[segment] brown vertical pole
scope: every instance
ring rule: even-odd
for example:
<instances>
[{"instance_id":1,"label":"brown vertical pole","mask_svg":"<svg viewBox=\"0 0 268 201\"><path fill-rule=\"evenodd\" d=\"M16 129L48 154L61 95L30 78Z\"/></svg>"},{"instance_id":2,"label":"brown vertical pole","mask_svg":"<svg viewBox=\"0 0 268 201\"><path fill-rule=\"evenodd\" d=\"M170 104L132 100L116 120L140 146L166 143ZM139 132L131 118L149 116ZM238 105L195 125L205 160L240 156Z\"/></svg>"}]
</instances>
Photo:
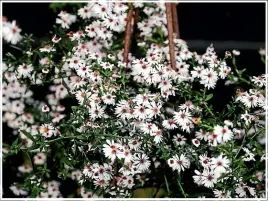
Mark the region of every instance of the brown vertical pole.
<instances>
[{"instance_id":1,"label":"brown vertical pole","mask_svg":"<svg viewBox=\"0 0 268 201\"><path fill-rule=\"evenodd\" d=\"M172 69L176 70L176 64L174 48L173 33L173 29L172 14L171 3L165 3L166 11L167 22L168 36L169 45L170 59Z\"/></svg>"},{"instance_id":2,"label":"brown vertical pole","mask_svg":"<svg viewBox=\"0 0 268 201\"><path fill-rule=\"evenodd\" d=\"M179 3L172 3L171 5L172 9L172 13L173 29L173 33L174 31L175 38L180 38L179 27L178 17L177 12L177 4Z\"/></svg>"},{"instance_id":3,"label":"brown vertical pole","mask_svg":"<svg viewBox=\"0 0 268 201\"><path fill-rule=\"evenodd\" d=\"M133 7L132 3L128 3L129 8L127 18L126 27L125 36L124 47L123 58L123 62L127 64L128 62L128 56L130 48L131 40L131 35L132 21L133 11Z\"/></svg>"},{"instance_id":4,"label":"brown vertical pole","mask_svg":"<svg viewBox=\"0 0 268 201\"><path fill-rule=\"evenodd\" d=\"M139 20L139 8L135 8L135 12L134 21L134 26L137 25L137 24Z\"/></svg>"}]
</instances>

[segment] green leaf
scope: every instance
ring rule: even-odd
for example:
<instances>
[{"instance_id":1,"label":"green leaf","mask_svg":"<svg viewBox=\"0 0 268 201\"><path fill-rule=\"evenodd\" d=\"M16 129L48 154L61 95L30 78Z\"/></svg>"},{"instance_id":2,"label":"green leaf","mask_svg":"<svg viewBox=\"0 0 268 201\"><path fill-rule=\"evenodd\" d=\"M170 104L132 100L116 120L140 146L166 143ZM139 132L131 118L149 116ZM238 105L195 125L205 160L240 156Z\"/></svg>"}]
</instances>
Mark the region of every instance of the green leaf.
<instances>
[{"instance_id":1,"label":"green leaf","mask_svg":"<svg viewBox=\"0 0 268 201\"><path fill-rule=\"evenodd\" d=\"M70 93L70 89L64 79L62 77L62 82L63 86L67 89L69 96L72 97L72 94Z\"/></svg>"},{"instance_id":2,"label":"green leaf","mask_svg":"<svg viewBox=\"0 0 268 201\"><path fill-rule=\"evenodd\" d=\"M213 94L210 94L206 96L205 101L206 101L210 100L213 96Z\"/></svg>"},{"instance_id":3,"label":"green leaf","mask_svg":"<svg viewBox=\"0 0 268 201\"><path fill-rule=\"evenodd\" d=\"M22 133L34 142L36 142L36 141L32 135L28 132L24 130L21 130Z\"/></svg>"},{"instance_id":4,"label":"green leaf","mask_svg":"<svg viewBox=\"0 0 268 201\"><path fill-rule=\"evenodd\" d=\"M11 148L12 149L19 144L18 143L19 138L18 138L12 143Z\"/></svg>"}]
</instances>

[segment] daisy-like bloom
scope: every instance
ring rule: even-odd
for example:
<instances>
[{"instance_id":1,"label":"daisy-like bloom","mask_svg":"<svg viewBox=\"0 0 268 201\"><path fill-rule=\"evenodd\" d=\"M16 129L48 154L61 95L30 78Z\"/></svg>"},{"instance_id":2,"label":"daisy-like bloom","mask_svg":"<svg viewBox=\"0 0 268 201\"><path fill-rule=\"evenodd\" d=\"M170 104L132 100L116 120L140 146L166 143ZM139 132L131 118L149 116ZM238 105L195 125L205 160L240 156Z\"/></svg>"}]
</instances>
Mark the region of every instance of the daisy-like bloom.
<instances>
[{"instance_id":1,"label":"daisy-like bloom","mask_svg":"<svg viewBox=\"0 0 268 201\"><path fill-rule=\"evenodd\" d=\"M13 185L8 188L17 196L21 196L20 195L24 196L28 195L28 192L25 190L24 190L20 187L16 185Z\"/></svg>"},{"instance_id":2,"label":"daisy-like bloom","mask_svg":"<svg viewBox=\"0 0 268 201\"><path fill-rule=\"evenodd\" d=\"M211 159L209 157L208 158L206 154L202 155L200 155L199 158L199 160L202 166L206 169L208 169L209 168L211 163Z\"/></svg>"},{"instance_id":3,"label":"daisy-like bloom","mask_svg":"<svg viewBox=\"0 0 268 201\"><path fill-rule=\"evenodd\" d=\"M4 40L7 40L5 41L9 42L14 45L18 43L22 38L21 34L20 36L21 29L16 25L16 21L12 21L12 23L6 22L8 23L3 24L3 27L2 32Z\"/></svg>"},{"instance_id":4,"label":"daisy-like bloom","mask_svg":"<svg viewBox=\"0 0 268 201\"><path fill-rule=\"evenodd\" d=\"M38 62L42 65L46 65L49 64L49 58L47 57L45 57L43 58Z\"/></svg>"},{"instance_id":5,"label":"daisy-like bloom","mask_svg":"<svg viewBox=\"0 0 268 201\"><path fill-rule=\"evenodd\" d=\"M157 132L158 128L155 124L151 123L143 123L140 125L141 131L145 134L153 134L156 130Z\"/></svg>"},{"instance_id":6,"label":"daisy-like bloom","mask_svg":"<svg viewBox=\"0 0 268 201\"><path fill-rule=\"evenodd\" d=\"M115 99L114 99L116 96L109 93L105 93L107 94L103 94L102 99L105 104L110 105L115 105Z\"/></svg>"},{"instance_id":7,"label":"daisy-like bloom","mask_svg":"<svg viewBox=\"0 0 268 201\"><path fill-rule=\"evenodd\" d=\"M120 159L124 159L124 164L130 163L132 159L132 155L130 149L125 147L124 147L122 151L118 154L118 158Z\"/></svg>"},{"instance_id":8,"label":"daisy-like bloom","mask_svg":"<svg viewBox=\"0 0 268 201\"><path fill-rule=\"evenodd\" d=\"M261 75L256 77L257 76L253 76L253 78L251 80L254 84L261 88L261 87L266 86L266 78L265 74Z\"/></svg>"},{"instance_id":9,"label":"daisy-like bloom","mask_svg":"<svg viewBox=\"0 0 268 201\"><path fill-rule=\"evenodd\" d=\"M41 153L37 153L33 158L33 161L35 165L43 165L45 162L47 157L46 157L45 153L39 152Z\"/></svg>"},{"instance_id":10,"label":"daisy-like bloom","mask_svg":"<svg viewBox=\"0 0 268 201\"><path fill-rule=\"evenodd\" d=\"M236 50L233 50L232 52L235 56L239 56L240 55L240 51Z\"/></svg>"},{"instance_id":11,"label":"daisy-like bloom","mask_svg":"<svg viewBox=\"0 0 268 201\"><path fill-rule=\"evenodd\" d=\"M128 145L130 148L131 149L136 151L140 149L141 143L139 140L135 139L129 139L128 144Z\"/></svg>"},{"instance_id":12,"label":"daisy-like bloom","mask_svg":"<svg viewBox=\"0 0 268 201\"><path fill-rule=\"evenodd\" d=\"M98 198L98 195L94 194L92 193L94 192L88 191L90 192L85 192L82 194L80 195L84 198Z\"/></svg>"},{"instance_id":13,"label":"daisy-like bloom","mask_svg":"<svg viewBox=\"0 0 268 201\"><path fill-rule=\"evenodd\" d=\"M225 79L230 72L231 72L231 68L226 66L220 66L219 71L220 69L219 76L221 79Z\"/></svg>"},{"instance_id":14,"label":"daisy-like bloom","mask_svg":"<svg viewBox=\"0 0 268 201\"><path fill-rule=\"evenodd\" d=\"M49 73L49 69L47 68L43 68L42 71L42 73L47 74Z\"/></svg>"},{"instance_id":15,"label":"daisy-like bloom","mask_svg":"<svg viewBox=\"0 0 268 201\"><path fill-rule=\"evenodd\" d=\"M121 149L122 149L122 147L119 143L115 143L113 140L109 141L111 140L106 140L106 144L103 145L103 149L102 149L104 153L105 157L109 158L110 159L112 160L110 161L114 161L119 154Z\"/></svg>"},{"instance_id":16,"label":"daisy-like bloom","mask_svg":"<svg viewBox=\"0 0 268 201\"><path fill-rule=\"evenodd\" d=\"M109 180L101 179L97 179L95 180L94 181L94 185L97 187L105 188L106 187L109 185Z\"/></svg>"},{"instance_id":17,"label":"daisy-like bloom","mask_svg":"<svg viewBox=\"0 0 268 201\"><path fill-rule=\"evenodd\" d=\"M233 128L233 123L229 120L224 120L224 124L229 127Z\"/></svg>"},{"instance_id":18,"label":"daisy-like bloom","mask_svg":"<svg viewBox=\"0 0 268 201\"><path fill-rule=\"evenodd\" d=\"M125 176L127 177L123 178L122 184L125 188L132 189L133 186L135 186L134 180L132 176Z\"/></svg>"},{"instance_id":19,"label":"daisy-like bloom","mask_svg":"<svg viewBox=\"0 0 268 201\"><path fill-rule=\"evenodd\" d=\"M172 119L167 119L169 120L164 120L162 124L164 128L172 130L173 129L177 128L177 127L174 120Z\"/></svg>"},{"instance_id":20,"label":"daisy-like bloom","mask_svg":"<svg viewBox=\"0 0 268 201\"><path fill-rule=\"evenodd\" d=\"M49 112L50 110L50 109L47 105L43 105L45 106L42 106L42 112Z\"/></svg>"},{"instance_id":21,"label":"daisy-like bloom","mask_svg":"<svg viewBox=\"0 0 268 201\"><path fill-rule=\"evenodd\" d=\"M97 27L93 25L88 25L90 26L86 26L85 32L88 34L86 35L92 38L96 36L98 34L96 33Z\"/></svg>"},{"instance_id":22,"label":"daisy-like bloom","mask_svg":"<svg viewBox=\"0 0 268 201\"><path fill-rule=\"evenodd\" d=\"M78 15L83 19L90 19L92 15L92 12L88 6L84 6L84 7L79 9L78 11Z\"/></svg>"},{"instance_id":23,"label":"daisy-like bloom","mask_svg":"<svg viewBox=\"0 0 268 201\"><path fill-rule=\"evenodd\" d=\"M266 52L265 53L265 49L261 48L260 47L259 53L261 56L265 56Z\"/></svg>"},{"instance_id":24,"label":"daisy-like bloom","mask_svg":"<svg viewBox=\"0 0 268 201\"><path fill-rule=\"evenodd\" d=\"M132 160L134 168L135 166L139 171L144 172L145 172L150 168L148 167L152 164L151 163L148 156L142 153L143 154L140 154L136 153L135 155L134 153Z\"/></svg>"},{"instance_id":25,"label":"daisy-like bloom","mask_svg":"<svg viewBox=\"0 0 268 201\"><path fill-rule=\"evenodd\" d=\"M228 170L230 164L230 160L226 157L228 156L226 156L221 155L216 158L211 158L211 170L214 170L214 175L215 173L216 177L219 177Z\"/></svg>"},{"instance_id":26,"label":"daisy-like bloom","mask_svg":"<svg viewBox=\"0 0 268 201\"><path fill-rule=\"evenodd\" d=\"M150 103L151 109L152 111L150 115L149 113L149 116L150 118L158 116L161 114L162 103L158 102L157 104L155 101L151 101Z\"/></svg>"},{"instance_id":27,"label":"daisy-like bloom","mask_svg":"<svg viewBox=\"0 0 268 201\"><path fill-rule=\"evenodd\" d=\"M222 134L217 134L213 132L211 133L210 133L208 138L209 142L211 145L212 146L217 146L218 142L220 145L222 142Z\"/></svg>"},{"instance_id":28,"label":"daisy-like bloom","mask_svg":"<svg viewBox=\"0 0 268 201\"><path fill-rule=\"evenodd\" d=\"M53 44L54 43L58 43L61 39L62 38L58 38L55 34L53 38L52 39Z\"/></svg>"},{"instance_id":29,"label":"daisy-like bloom","mask_svg":"<svg viewBox=\"0 0 268 201\"><path fill-rule=\"evenodd\" d=\"M186 124L191 122L192 117L191 113L186 110L182 110L178 112L174 112L174 117L172 118L176 121L174 122L178 124L181 126L187 125Z\"/></svg>"},{"instance_id":30,"label":"daisy-like bloom","mask_svg":"<svg viewBox=\"0 0 268 201\"><path fill-rule=\"evenodd\" d=\"M108 5L101 4L103 5L97 4L95 4L93 8L92 8L96 15L101 18L103 19L109 16L110 16L111 12L111 7L110 9Z\"/></svg>"},{"instance_id":31,"label":"daisy-like bloom","mask_svg":"<svg viewBox=\"0 0 268 201\"><path fill-rule=\"evenodd\" d=\"M192 103L191 101L186 101L185 103L179 106L179 109L182 110L188 110L186 111L190 110L194 110L195 108L195 107Z\"/></svg>"},{"instance_id":32,"label":"daisy-like bloom","mask_svg":"<svg viewBox=\"0 0 268 201\"><path fill-rule=\"evenodd\" d=\"M55 128L51 125L53 124L43 124L40 128L40 130L39 130L42 136L46 137L47 138L51 137L55 132Z\"/></svg>"},{"instance_id":33,"label":"daisy-like bloom","mask_svg":"<svg viewBox=\"0 0 268 201\"><path fill-rule=\"evenodd\" d=\"M134 111L134 117L140 120L143 120L147 118L151 111L152 110L150 110L147 108L141 105L139 106L135 106Z\"/></svg>"},{"instance_id":34,"label":"daisy-like bloom","mask_svg":"<svg viewBox=\"0 0 268 201\"><path fill-rule=\"evenodd\" d=\"M178 170L176 171L180 172L185 170L185 168L189 168L190 166L190 161L187 157L186 158L184 154L179 155L181 156L176 155L174 156L170 159L168 159L168 164L172 164L171 165L170 167L174 170L172 171ZM174 160L174 164L173 165L172 160Z\"/></svg>"},{"instance_id":35,"label":"daisy-like bloom","mask_svg":"<svg viewBox=\"0 0 268 201\"><path fill-rule=\"evenodd\" d=\"M199 82L209 89L212 88L214 88L216 85L217 79L218 81L218 76L216 71L215 71L211 68L207 68L203 70L202 69L201 77L201 81Z\"/></svg>"},{"instance_id":36,"label":"daisy-like bloom","mask_svg":"<svg viewBox=\"0 0 268 201\"><path fill-rule=\"evenodd\" d=\"M247 113L249 112L247 110L244 115L243 113L241 116L241 119L244 120L246 125L249 125L252 121L253 119L254 121L254 116Z\"/></svg>"},{"instance_id":37,"label":"daisy-like bloom","mask_svg":"<svg viewBox=\"0 0 268 201\"><path fill-rule=\"evenodd\" d=\"M93 174L93 168L92 164L87 163L84 167L83 172L83 174L87 177L91 178Z\"/></svg>"},{"instance_id":38,"label":"daisy-like bloom","mask_svg":"<svg viewBox=\"0 0 268 201\"><path fill-rule=\"evenodd\" d=\"M80 170L76 170L72 172L71 175L71 179L74 180L79 181L80 180L82 176L82 172Z\"/></svg>"},{"instance_id":39,"label":"daisy-like bloom","mask_svg":"<svg viewBox=\"0 0 268 201\"><path fill-rule=\"evenodd\" d=\"M91 98L92 93L91 95L91 92L83 90L84 89L80 89L82 90L76 91L75 97L76 95L76 99L77 99L79 104L82 105L86 99L87 100L90 96Z\"/></svg>"},{"instance_id":40,"label":"daisy-like bloom","mask_svg":"<svg viewBox=\"0 0 268 201\"><path fill-rule=\"evenodd\" d=\"M243 151L244 149L245 154L246 155L242 156L242 159L245 161L255 161L254 155L255 157L254 153L251 152L248 148L242 147Z\"/></svg>"},{"instance_id":41,"label":"daisy-like bloom","mask_svg":"<svg viewBox=\"0 0 268 201\"><path fill-rule=\"evenodd\" d=\"M198 66L193 68L195 69L192 71L191 72L192 77L195 78L201 78L202 72L204 69L204 67L202 66Z\"/></svg>"},{"instance_id":42,"label":"daisy-like bloom","mask_svg":"<svg viewBox=\"0 0 268 201\"><path fill-rule=\"evenodd\" d=\"M225 142L226 142L232 139L233 137L233 132L226 126L223 127L218 125L214 127L214 134L218 135L219 138L222 137L222 141Z\"/></svg>"},{"instance_id":43,"label":"daisy-like bloom","mask_svg":"<svg viewBox=\"0 0 268 201\"><path fill-rule=\"evenodd\" d=\"M151 135L152 136L154 136L154 141L156 144L160 144L158 143L162 142L163 138L163 134L161 130L157 129L159 130L154 131Z\"/></svg>"},{"instance_id":44,"label":"daisy-like bloom","mask_svg":"<svg viewBox=\"0 0 268 201\"><path fill-rule=\"evenodd\" d=\"M208 169L204 169L203 173L202 174L202 183L205 187L209 188L213 188L215 183L217 182L217 178L213 171L209 171Z\"/></svg>"},{"instance_id":45,"label":"daisy-like bloom","mask_svg":"<svg viewBox=\"0 0 268 201\"><path fill-rule=\"evenodd\" d=\"M67 62L69 62L69 66L70 68L79 69L77 68L81 67L85 66L85 62L84 60L79 58L80 57L73 57L69 59L67 59Z\"/></svg>"},{"instance_id":46,"label":"daisy-like bloom","mask_svg":"<svg viewBox=\"0 0 268 201\"><path fill-rule=\"evenodd\" d=\"M258 183L259 181L263 181L264 177L264 173L262 172L258 172L254 174L253 177L253 178L257 179L257 181L255 180L249 180L253 183Z\"/></svg>"},{"instance_id":47,"label":"daisy-like bloom","mask_svg":"<svg viewBox=\"0 0 268 201\"><path fill-rule=\"evenodd\" d=\"M204 130L201 130L201 129L195 133L197 139L207 141L209 136L209 132L208 132Z\"/></svg>"},{"instance_id":48,"label":"daisy-like bloom","mask_svg":"<svg viewBox=\"0 0 268 201\"><path fill-rule=\"evenodd\" d=\"M194 182L195 183L200 186L201 185L202 185L203 178L202 173L197 170L194 171L196 175L193 176Z\"/></svg>"},{"instance_id":49,"label":"daisy-like bloom","mask_svg":"<svg viewBox=\"0 0 268 201\"><path fill-rule=\"evenodd\" d=\"M47 45L44 47L39 49L40 52L49 52L47 53L51 52L55 52L57 50L52 47L48 45Z\"/></svg>"},{"instance_id":50,"label":"daisy-like bloom","mask_svg":"<svg viewBox=\"0 0 268 201\"><path fill-rule=\"evenodd\" d=\"M137 105L150 106L150 99L148 95L144 94L138 94L133 101L136 102Z\"/></svg>"},{"instance_id":51,"label":"daisy-like bloom","mask_svg":"<svg viewBox=\"0 0 268 201\"><path fill-rule=\"evenodd\" d=\"M130 104L129 106L128 101L124 100L120 100L119 103L116 104L115 112L116 116L121 118L124 119L128 118L130 116L129 111L130 113Z\"/></svg>"},{"instance_id":52,"label":"daisy-like bloom","mask_svg":"<svg viewBox=\"0 0 268 201\"><path fill-rule=\"evenodd\" d=\"M100 62L100 66L104 69L107 70L108 68L111 72L113 70L114 66L114 65L108 62Z\"/></svg>"},{"instance_id":53,"label":"daisy-like bloom","mask_svg":"<svg viewBox=\"0 0 268 201\"><path fill-rule=\"evenodd\" d=\"M96 104L95 106L89 108L89 112L91 119L93 119L100 118L104 116L104 108Z\"/></svg>"},{"instance_id":54,"label":"daisy-like bloom","mask_svg":"<svg viewBox=\"0 0 268 201\"><path fill-rule=\"evenodd\" d=\"M215 189L214 191L213 189L213 192L216 198L231 198L231 191L227 190L222 190L224 191Z\"/></svg>"},{"instance_id":55,"label":"daisy-like bloom","mask_svg":"<svg viewBox=\"0 0 268 201\"><path fill-rule=\"evenodd\" d=\"M30 72L34 71L33 70L33 68L31 64L29 65L23 63L22 65L19 65L18 70L17 68L18 74L20 77L22 76L26 77L30 75Z\"/></svg>"},{"instance_id":56,"label":"daisy-like bloom","mask_svg":"<svg viewBox=\"0 0 268 201\"><path fill-rule=\"evenodd\" d=\"M92 71L90 68L90 66L83 66L76 68L77 75L81 77L81 78L85 78L89 77Z\"/></svg>"},{"instance_id":57,"label":"daisy-like bloom","mask_svg":"<svg viewBox=\"0 0 268 201\"><path fill-rule=\"evenodd\" d=\"M66 12L67 11L62 11L57 15L61 18L56 18L56 22L57 24L61 24L62 28L64 28L69 29L71 24L75 22L76 20L76 16L74 15L72 15Z\"/></svg>"},{"instance_id":58,"label":"daisy-like bloom","mask_svg":"<svg viewBox=\"0 0 268 201\"><path fill-rule=\"evenodd\" d=\"M192 142L194 146L199 147L200 143L201 142L197 139L193 139Z\"/></svg>"},{"instance_id":59,"label":"daisy-like bloom","mask_svg":"<svg viewBox=\"0 0 268 201\"><path fill-rule=\"evenodd\" d=\"M177 135L173 137L173 140L176 145L181 146L185 144L186 142L186 137L185 139L182 135L178 134Z\"/></svg>"},{"instance_id":60,"label":"daisy-like bloom","mask_svg":"<svg viewBox=\"0 0 268 201\"><path fill-rule=\"evenodd\" d=\"M29 164L25 164L23 165L18 167L18 170L22 173L29 173L33 171L33 170L32 166L31 168Z\"/></svg>"},{"instance_id":61,"label":"daisy-like bloom","mask_svg":"<svg viewBox=\"0 0 268 201\"><path fill-rule=\"evenodd\" d=\"M253 188L246 185L242 182L239 182L236 186L235 192L237 193L240 198L247 198L247 191L251 194L249 195L255 196L256 194L256 190Z\"/></svg>"},{"instance_id":62,"label":"daisy-like bloom","mask_svg":"<svg viewBox=\"0 0 268 201\"><path fill-rule=\"evenodd\" d=\"M161 91L166 91L172 88L172 85L170 80L163 80L158 86L159 89L160 87Z\"/></svg>"}]
</instances>

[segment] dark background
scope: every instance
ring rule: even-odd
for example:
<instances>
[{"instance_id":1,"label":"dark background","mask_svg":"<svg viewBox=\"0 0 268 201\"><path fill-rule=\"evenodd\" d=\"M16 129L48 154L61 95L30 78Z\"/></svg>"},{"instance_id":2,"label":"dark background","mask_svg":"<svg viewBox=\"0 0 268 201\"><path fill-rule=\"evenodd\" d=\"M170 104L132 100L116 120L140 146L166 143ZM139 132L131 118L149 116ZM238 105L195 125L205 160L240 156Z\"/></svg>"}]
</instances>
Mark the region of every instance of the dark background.
<instances>
[{"instance_id":1,"label":"dark background","mask_svg":"<svg viewBox=\"0 0 268 201\"><path fill-rule=\"evenodd\" d=\"M256 44L263 44L263 49L265 44L265 3L180 3L178 7L178 13L180 33L180 37L187 41L192 41L191 44L196 45L195 40L204 40L210 43L214 41L220 41L219 45L214 45L218 54L223 55L225 51L220 44L224 44L225 41L235 41L232 45L236 48L236 42L255 42L255 46L248 46L248 48L240 49L241 54L238 60L240 68L247 68L246 74L251 75L258 75L265 72L265 66L260 60L260 56L257 50L261 47L256 47ZM52 26L55 22L56 15L49 7L49 3L3 3L3 15L7 17L9 21L16 20L23 33L31 33L37 38L41 38L49 35L49 31L52 31ZM15 196L9 189L9 186L15 181L16 177L17 167L23 163L22 156L17 156L12 160L8 160L10 164L5 164L3 168L3 184L4 197L10 198ZM216 88L214 92L213 104L217 108L222 108L229 101L230 95L234 93L234 89L223 84ZM11 143L15 136L9 134L8 130L4 130L3 141ZM207 46L203 45L199 45L194 48L200 54L205 52ZM3 56L7 50L4 45ZM62 193L69 190L65 188Z\"/></svg>"}]
</instances>

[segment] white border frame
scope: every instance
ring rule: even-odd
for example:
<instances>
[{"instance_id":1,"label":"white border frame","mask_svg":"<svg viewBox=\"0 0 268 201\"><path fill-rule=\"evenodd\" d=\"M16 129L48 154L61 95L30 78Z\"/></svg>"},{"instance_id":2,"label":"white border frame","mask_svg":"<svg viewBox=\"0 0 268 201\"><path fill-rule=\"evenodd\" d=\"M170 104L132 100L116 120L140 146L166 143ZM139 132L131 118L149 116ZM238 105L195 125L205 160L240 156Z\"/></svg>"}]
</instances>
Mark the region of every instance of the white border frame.
<instances>
[{"instance_id":1,"label":"white border frame","mask_svg":"<svg viewBox=\"0 0 268 201\"><path fill-rule=\"evenodd\" d=\"M57 198L59 199L51 198L3 198L2 195L2 132L2 123L0 126L0 133L1 131L0 140L0 157L1 161L0 174L1 178L0 185L0 200L11 200L9 201L23 200L27 201L34 200L36 201L41 200L55 200L59 201L70 200L90 200L94 201L103 200L126 201L130 200L135 201L143 200L150 201L148 200L160 201L164 200L168 201L183 200L209 200L213 201L218 200L249 200L268 201L268 164L267 166L268 150L267 141L268 117L267 113L268 107L267 100L266 102L266 111L265 115L266 127L266 145L265 143L266 149L266 174L265 172L266 180L266 198L253 198L255 199L249 198L228 198L230 199L222 198L223 199L215 198L207 198L203 199L199 198L144 198L99 198L95 199L81 198ZM265 9L266 17L265 26L266 24L265 49L266 53L265 60L266 61L265 70L266 78L268 72L267 67L268 55L267 34L268 34L267 30L268 16L267 12L268 8L268 4L266 0L243 0L240 1L232 0L221 1L223 0L216 1L212 0L211 1L181 0L180 1L174 0L166 0L168 1L160 0L154 0L156 1L148 0L121 0L123 1L117 0L105 0L103 1L112 2L151 2L156 3L157 1L162 2L168 2L191 3L265 3ZM85 0L79 0L77 1L73 0L65 1L57 0L53 1L51 0L43 1L45 0L35 1L27 1L23 0L21 1L3 0L1 2L0 9L2 15L3 3L47 3L51 2L66 3L85 3L90 2ZM1 105L0 110L1 111L0 118L2 122L2 76L1 74L0 89L1 95L0 99ZM1 45L0 50L0 61L1 59L0 68L2 72L2 31L0 31L0 36L1 40L0 45ZM268 93L267 87L268 79L266 79L266 100ZM2 30L2 21L0 21L0 30ZM97 0L92 0L97 2Z\"/></svg>"}]
</instances>

